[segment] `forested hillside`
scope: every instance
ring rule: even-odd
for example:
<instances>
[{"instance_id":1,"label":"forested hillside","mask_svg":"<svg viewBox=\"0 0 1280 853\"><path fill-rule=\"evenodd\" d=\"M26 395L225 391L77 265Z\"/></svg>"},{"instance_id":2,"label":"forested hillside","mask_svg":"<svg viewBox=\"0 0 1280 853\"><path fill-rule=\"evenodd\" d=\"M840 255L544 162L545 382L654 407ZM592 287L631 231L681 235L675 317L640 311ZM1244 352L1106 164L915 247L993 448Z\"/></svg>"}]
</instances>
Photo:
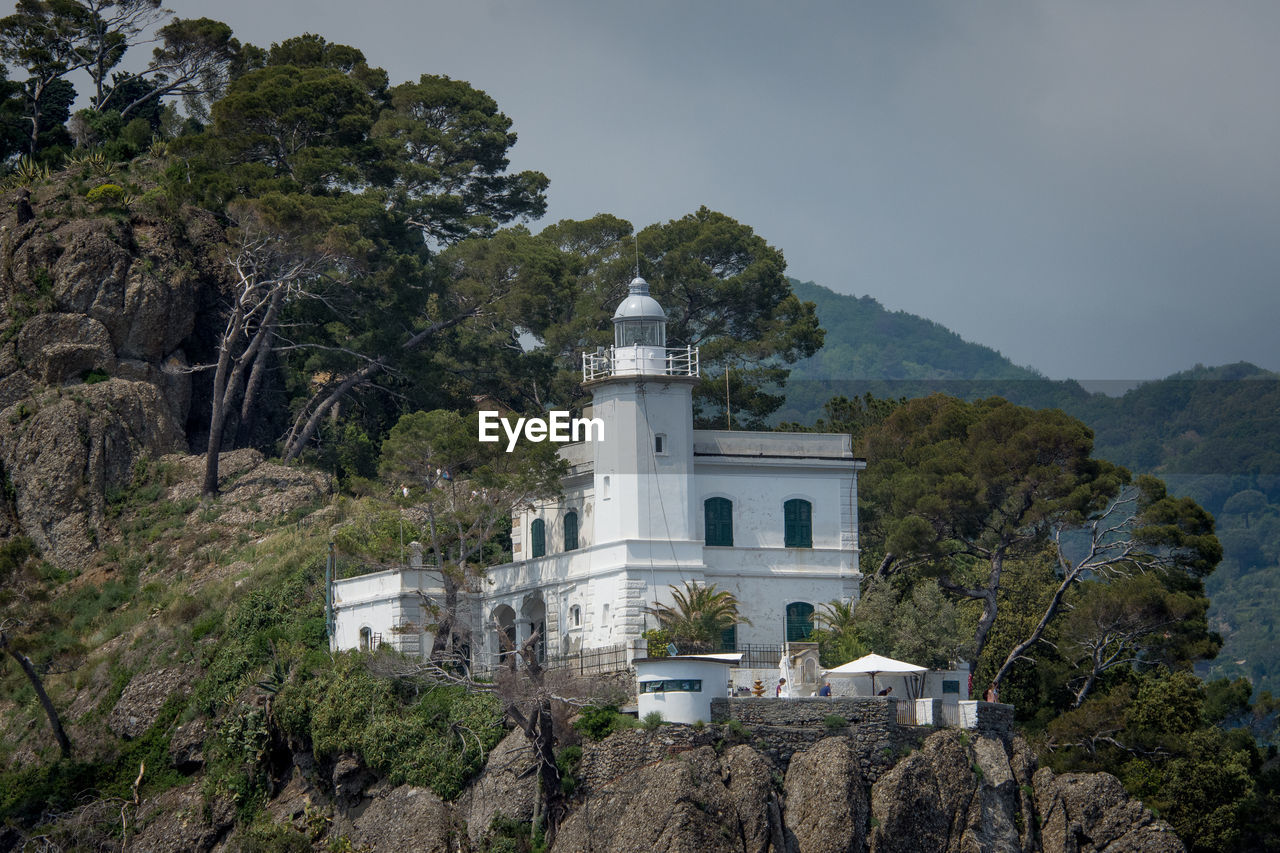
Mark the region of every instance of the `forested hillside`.
<instances>
[{"instance_id":1,"label":"forested hillside","mask_svg":"<svg viewBox=\"0 0 1280 853\"><path fill-rule=\"evenodd\" d=\"M1138 386L1119 397L1087 393L1076 382L1051 381L1029 369L1017 367L991 349L966 342L937 323L902 312L888 312L872 298L843 295L817 285L791 281L797 293L814 301L827 338L822 351L796 365L779 419L811 424L831 396L854 398L867 393L884 399L913 398L940 391L972 401L994 395L1035 408L1056 407L1083 420L1094 432L1096 454L1139 473L1160 475L1175 493L1189 495L1215 515L1224 549L1223 563L1205 582L1212 601L1210 620L1226 641L1218 658L1202 664L1200 670L1213 677L1248 677L1257 689L1280 693L1280 438L1280 375L1248 364L1196 368Z\"/></svg>"},{"instance_id":2,"label":"forested hillside","mask_svg":"<svg viewBox=\"0 0 1280 853\"><path fill-rule=\"evenodd\" d=\"M638 226L610 214L540 225L550 183L538 170L512 171L513 124L489 95L435 67L395 82L358 48L304 33L264 48L241 42L218 20L175 18L156 1L23 0L0 23L0 159L4 167L0 228L0 849L567 850L634 837L615 828L643 825L650 850L677 834L686 850L784 850L839 804L842 835L876 851L946 846L919 838L985 839L997 785L1006 839L1026 850L1077 850L1077 828L1148 836L1153 850L1210 850L1254 850L1280 837L1274 701L1243 680L1202 683L1190 671L1218 648L1206 615L1205 581L1264 610L1276 523L1273 378L1150 386L1116 402L1092 397L1072 383L1052 383L928 322L786 279L783 252L734 216L702 207L670 221ZM612 312L638 271L667 310L669 345L699 347L702 381L693 393L697 425L738 427L759 428L783 418L850 432L869 457L862 508L866 585L859 602L822 602L813 633L828 657L860 649L940 661L968 657L977 682L1013 700L1027 742L943 733L912 758L877 743L878 764L904 766L894 787L861 778L850 720L820 720L823 746L801 762L740 725L631 735L618 685L542 669L535 637L505 655L509 670L476 678L460 599L512 553L510 506L557 498L563 466L548 442L508 454L474 441L477 404L528 414L583 405L579 354L612 343ZM429 656L329 652L325 578L396 567L415 538L442 575ZM1173 477L1210 472L1186 488L1222 517L1115 462ZM1058 405L1096 420L1093 431L1069 414L984 399L1008 387L1015 402ZM1218 613L1232 643L1261 621ZM1074 789L1105 793L1105 813L1072 799ZM936 795L929 810L916 808L922 778ZM691 611L681 623L730 629ZM634 769L634 788L589 788L618 781ZM1219 531L1231 550L1219 573Z\"/></svg>"}]
</instances>

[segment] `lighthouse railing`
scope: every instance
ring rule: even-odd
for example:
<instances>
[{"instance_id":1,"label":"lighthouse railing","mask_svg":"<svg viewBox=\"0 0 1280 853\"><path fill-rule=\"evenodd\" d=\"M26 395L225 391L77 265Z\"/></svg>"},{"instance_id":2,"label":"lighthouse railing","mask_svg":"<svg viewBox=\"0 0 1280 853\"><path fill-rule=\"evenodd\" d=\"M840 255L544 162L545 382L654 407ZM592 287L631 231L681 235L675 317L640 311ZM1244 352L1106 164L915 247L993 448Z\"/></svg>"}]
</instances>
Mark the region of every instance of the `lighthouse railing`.
<instances>
[{"instance_id":1,"label":"lighthouse railing","mask_svg":"<svg viewBox=\"0 0 1280 853\"><path fill-rule=\"evenodd\" d=\"M584 383L623 375L630 376L651 374L687 377L698 377L700 373L699 349L690 345L683 348L627 347L620 354L616 347L602 348L593 353L583 353L582 376ZM644 358L639 358L632 350L644 349ZM646 369L646 364L654 367Z\"/></svg>"}]
</instances>

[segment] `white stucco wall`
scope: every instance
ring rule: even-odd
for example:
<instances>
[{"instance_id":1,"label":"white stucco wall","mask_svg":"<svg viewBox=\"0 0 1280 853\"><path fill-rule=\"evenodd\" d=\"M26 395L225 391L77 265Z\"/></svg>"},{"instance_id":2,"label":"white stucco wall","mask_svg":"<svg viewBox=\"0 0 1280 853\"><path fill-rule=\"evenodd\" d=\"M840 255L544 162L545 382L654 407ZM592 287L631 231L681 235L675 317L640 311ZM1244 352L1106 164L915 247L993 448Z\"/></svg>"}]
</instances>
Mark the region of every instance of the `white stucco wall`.
<instances>
[{"instance_id":1,"label":"white stucco wall","mask_svg":"<svg viewBox=\"0 0 1280 853\"><path fill-rule=\"evenodd\" d=\"M635 661L637 676L638 712L641 718L655 711L661 714L664 721L691 724L700 720L706 722L711 720L711 700L728 696L730 663L699 658L643 658ZM656 693L645 693L643 682L657 680L690 680L701 680L701 692L667 691Z\"/></svg>"}]
</instances>

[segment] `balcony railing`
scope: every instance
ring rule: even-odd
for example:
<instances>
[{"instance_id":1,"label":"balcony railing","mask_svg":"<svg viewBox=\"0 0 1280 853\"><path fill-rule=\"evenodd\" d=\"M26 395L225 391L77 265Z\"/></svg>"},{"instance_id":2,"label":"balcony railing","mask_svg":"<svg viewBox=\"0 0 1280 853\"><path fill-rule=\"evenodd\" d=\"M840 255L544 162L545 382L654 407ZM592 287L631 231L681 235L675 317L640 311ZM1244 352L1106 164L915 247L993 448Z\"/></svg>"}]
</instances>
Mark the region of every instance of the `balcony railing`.
<instances>
[{"instance_id":1,"label":"balcony railing","mask_svg":"<svg viewBox=\"0 0 1280 853\"><path fill-rule=\"evenodd\" d=\"M618 348L612 347L592 353L583 353L583 381L587 382L620 376L660 375L688 377L700 376L699 349L691 346L670 349L638 346Z\"/></svg>"}]
</instances>

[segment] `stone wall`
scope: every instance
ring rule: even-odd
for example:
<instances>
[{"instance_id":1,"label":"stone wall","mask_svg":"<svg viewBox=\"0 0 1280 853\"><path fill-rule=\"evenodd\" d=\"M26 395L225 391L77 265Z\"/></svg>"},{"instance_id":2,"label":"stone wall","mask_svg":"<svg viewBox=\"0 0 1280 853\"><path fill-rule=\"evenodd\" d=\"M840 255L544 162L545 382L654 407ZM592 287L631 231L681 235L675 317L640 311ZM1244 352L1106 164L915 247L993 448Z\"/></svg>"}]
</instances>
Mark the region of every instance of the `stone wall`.
<instances>
[{"instance_id":1,"label":"stone wall","mask_svg":"<svg viewBox=\"0 0 1280 853\"><path fill-rule=\"evenodd\" d=\"M846 734L853 740L862 772L869 782L874 782L905 753L916 748L936 728L898 723L898 707L902 700L873 697L800 698L783 700L751 697L712 700L712 722L725 724L733 719L749 729L760 750L785 769L793 754L832 734ZM1008 737L1012 732L1013 706L983 702L965 702L967 727L995 737ZM842 717L848 727L836 727L830 717Z\"/></svg>"},{"instance_id":2,"label":"stone wall","mask_svg":"<svg viewBox=\"0 0 1280 853\"><path fill-rule=\"evenodd\" d=\"M793 755L834 734L848 736L853 742L861 772L868 782L874 782L906 752L917 747L934 728L901 725L896 722L896 702L878 697L778 699L748 698L717 699L712 702L712 722L724 723L734 719L748 729L757 748L783 768L788 766ZM847 724L843 727L827 724L830 717L842 717Z\"/></svg>"},{"instance_id":3,"label":"stone wall","mask_svg":"<svg viewBox=\"0 0 1280 853\"><path fill-rule=\"evenodd\" d=\"M976 702L975 707L977 720L974 727L980 734L987 734L998 737L1006 736L1012 733L1014 718L1014 706L1006 704L986 702Z\"/></svg>"}]
</instances>

